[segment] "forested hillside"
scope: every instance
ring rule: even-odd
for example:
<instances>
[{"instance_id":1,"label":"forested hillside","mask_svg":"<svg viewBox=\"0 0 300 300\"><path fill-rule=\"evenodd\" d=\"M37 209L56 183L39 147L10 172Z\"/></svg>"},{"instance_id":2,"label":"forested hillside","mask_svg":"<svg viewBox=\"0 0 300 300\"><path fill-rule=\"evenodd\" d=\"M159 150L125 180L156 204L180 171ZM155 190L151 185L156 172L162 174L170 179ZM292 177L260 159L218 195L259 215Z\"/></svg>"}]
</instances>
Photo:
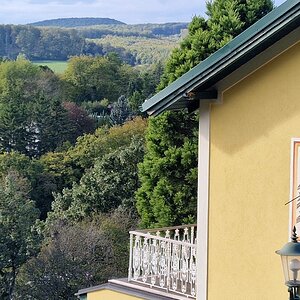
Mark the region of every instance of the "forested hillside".
<instances>
[{"instance_id":1,"label":"forested hillside","mask_svg":"<svg viewBox=\"0 0 300 300\"><path fill-rule=\"evenodd\" d=\"M24 26L20 25L0 25L0 57L11 59L16 59L19 54L25 55L29 59L33 61L46 60L67 61L70 57L79 55L102 56L112 52L117 53L122 60L130 65L149 64L166 59L173 48L177 45L180 38L180 34L188 25L184 23L169 23L167 24L152 24L132 25L116 24L78 27L74 28ZM64 19L64 22L72 22L72 20L77 24L73 19Z\"/></svg>"}]
</instances>

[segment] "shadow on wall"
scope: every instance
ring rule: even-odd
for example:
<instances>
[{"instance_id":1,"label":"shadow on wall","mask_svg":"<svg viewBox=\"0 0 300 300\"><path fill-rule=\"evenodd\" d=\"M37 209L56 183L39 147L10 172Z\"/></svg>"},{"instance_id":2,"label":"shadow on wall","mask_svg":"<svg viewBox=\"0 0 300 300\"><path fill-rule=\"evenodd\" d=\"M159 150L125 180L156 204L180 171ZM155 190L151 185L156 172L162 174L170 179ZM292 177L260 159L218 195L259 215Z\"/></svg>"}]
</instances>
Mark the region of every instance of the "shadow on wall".
<instances>
[{"instance_id":1,"label":"shadow on wall","mask_svg":"<svg viewBox=\"0 0 300 300\"><path fill-rule=\"evenodd\" d=\"M300 42L288 50L225 92L223 96L224 104L212 106L212 120L219 119L221 122L212 122L212 133L214 136L213 143L219 150L228 154L233 154L239 151L260 139L268 140L272 136L272 142L286 142L288 152L290 144L290 138L296 136L300 136ZM293 124L290 128L290 136L279 136L274 140L273 138L276 133L278 127L284 126L284 123ZM276 151L276 145L273 150Z\"/></svg>"}]
</instances>

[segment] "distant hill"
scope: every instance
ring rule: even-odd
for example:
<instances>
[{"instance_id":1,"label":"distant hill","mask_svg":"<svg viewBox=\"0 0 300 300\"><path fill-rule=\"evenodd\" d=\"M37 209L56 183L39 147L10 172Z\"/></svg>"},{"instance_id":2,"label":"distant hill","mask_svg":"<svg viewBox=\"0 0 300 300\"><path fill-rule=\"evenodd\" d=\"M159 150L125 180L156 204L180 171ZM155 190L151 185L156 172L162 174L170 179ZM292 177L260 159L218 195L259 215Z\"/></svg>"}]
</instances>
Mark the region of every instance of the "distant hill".
<instances>
[{"instance_id":1,"label":"distant hill","mask_svg":"<svg viewBox=\"0 0 300 300\"><path fill-rule=\"evenodd\" d=\"M106 18L92 18L88 17L90 18L63 18L55 19L40 21L28 24L28 25L37 26L61 27L69 27L67 28L76 27L92 26L99 25L124 25L126 24L122 22L114 19Z\"/></svg>"}]
</instances>

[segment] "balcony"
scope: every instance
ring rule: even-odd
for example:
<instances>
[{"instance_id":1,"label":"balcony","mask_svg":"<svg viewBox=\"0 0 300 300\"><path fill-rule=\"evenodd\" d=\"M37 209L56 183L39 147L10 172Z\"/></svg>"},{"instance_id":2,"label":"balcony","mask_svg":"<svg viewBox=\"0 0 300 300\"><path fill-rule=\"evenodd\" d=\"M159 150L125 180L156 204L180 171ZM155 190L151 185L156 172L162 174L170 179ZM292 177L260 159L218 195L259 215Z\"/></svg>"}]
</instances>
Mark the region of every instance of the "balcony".
<instances>
[{"instance_id":1,"label":"balcony","mask_svg":"<svg viewBox=\"0 0 300 300\"><path fill-rule=\"evenodd\" d=\"M128 281L134 283L156 290L160 290L170 294L181 296L192 299L196 299L196 224L147 230L130 231L130 255Z\"/></svg>"}]
</instances>

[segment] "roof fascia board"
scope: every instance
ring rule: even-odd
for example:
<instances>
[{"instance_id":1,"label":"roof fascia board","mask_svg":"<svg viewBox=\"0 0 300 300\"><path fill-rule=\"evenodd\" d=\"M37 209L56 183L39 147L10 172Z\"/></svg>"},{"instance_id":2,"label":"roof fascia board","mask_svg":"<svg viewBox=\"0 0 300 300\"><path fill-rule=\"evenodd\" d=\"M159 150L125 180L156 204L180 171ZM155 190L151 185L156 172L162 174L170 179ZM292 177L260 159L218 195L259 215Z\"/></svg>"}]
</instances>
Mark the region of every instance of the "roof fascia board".
<instances>
[{"instance_id":1,"label":"roof fascia board","mask_svg":"<svg viewBox=\"0 0 300 300\"><path fill-rule=\"evenodd\" d=\"M214 102L218 101L218 91L215 89L211 89L213 90L195 92L195 94L190 96L186 96L187 100L186 99L187 104L186 107L190 113L196 110L199 106L199 102L202 101L207 101ZM171 105L174 104L182 98L182 96L178 96L180 97L174 99L170 105L158 107L156 111L154 108L153 112L149 112L150 115L156 116L163 112L165 110Z\"/></svg>"}]
</instances>

